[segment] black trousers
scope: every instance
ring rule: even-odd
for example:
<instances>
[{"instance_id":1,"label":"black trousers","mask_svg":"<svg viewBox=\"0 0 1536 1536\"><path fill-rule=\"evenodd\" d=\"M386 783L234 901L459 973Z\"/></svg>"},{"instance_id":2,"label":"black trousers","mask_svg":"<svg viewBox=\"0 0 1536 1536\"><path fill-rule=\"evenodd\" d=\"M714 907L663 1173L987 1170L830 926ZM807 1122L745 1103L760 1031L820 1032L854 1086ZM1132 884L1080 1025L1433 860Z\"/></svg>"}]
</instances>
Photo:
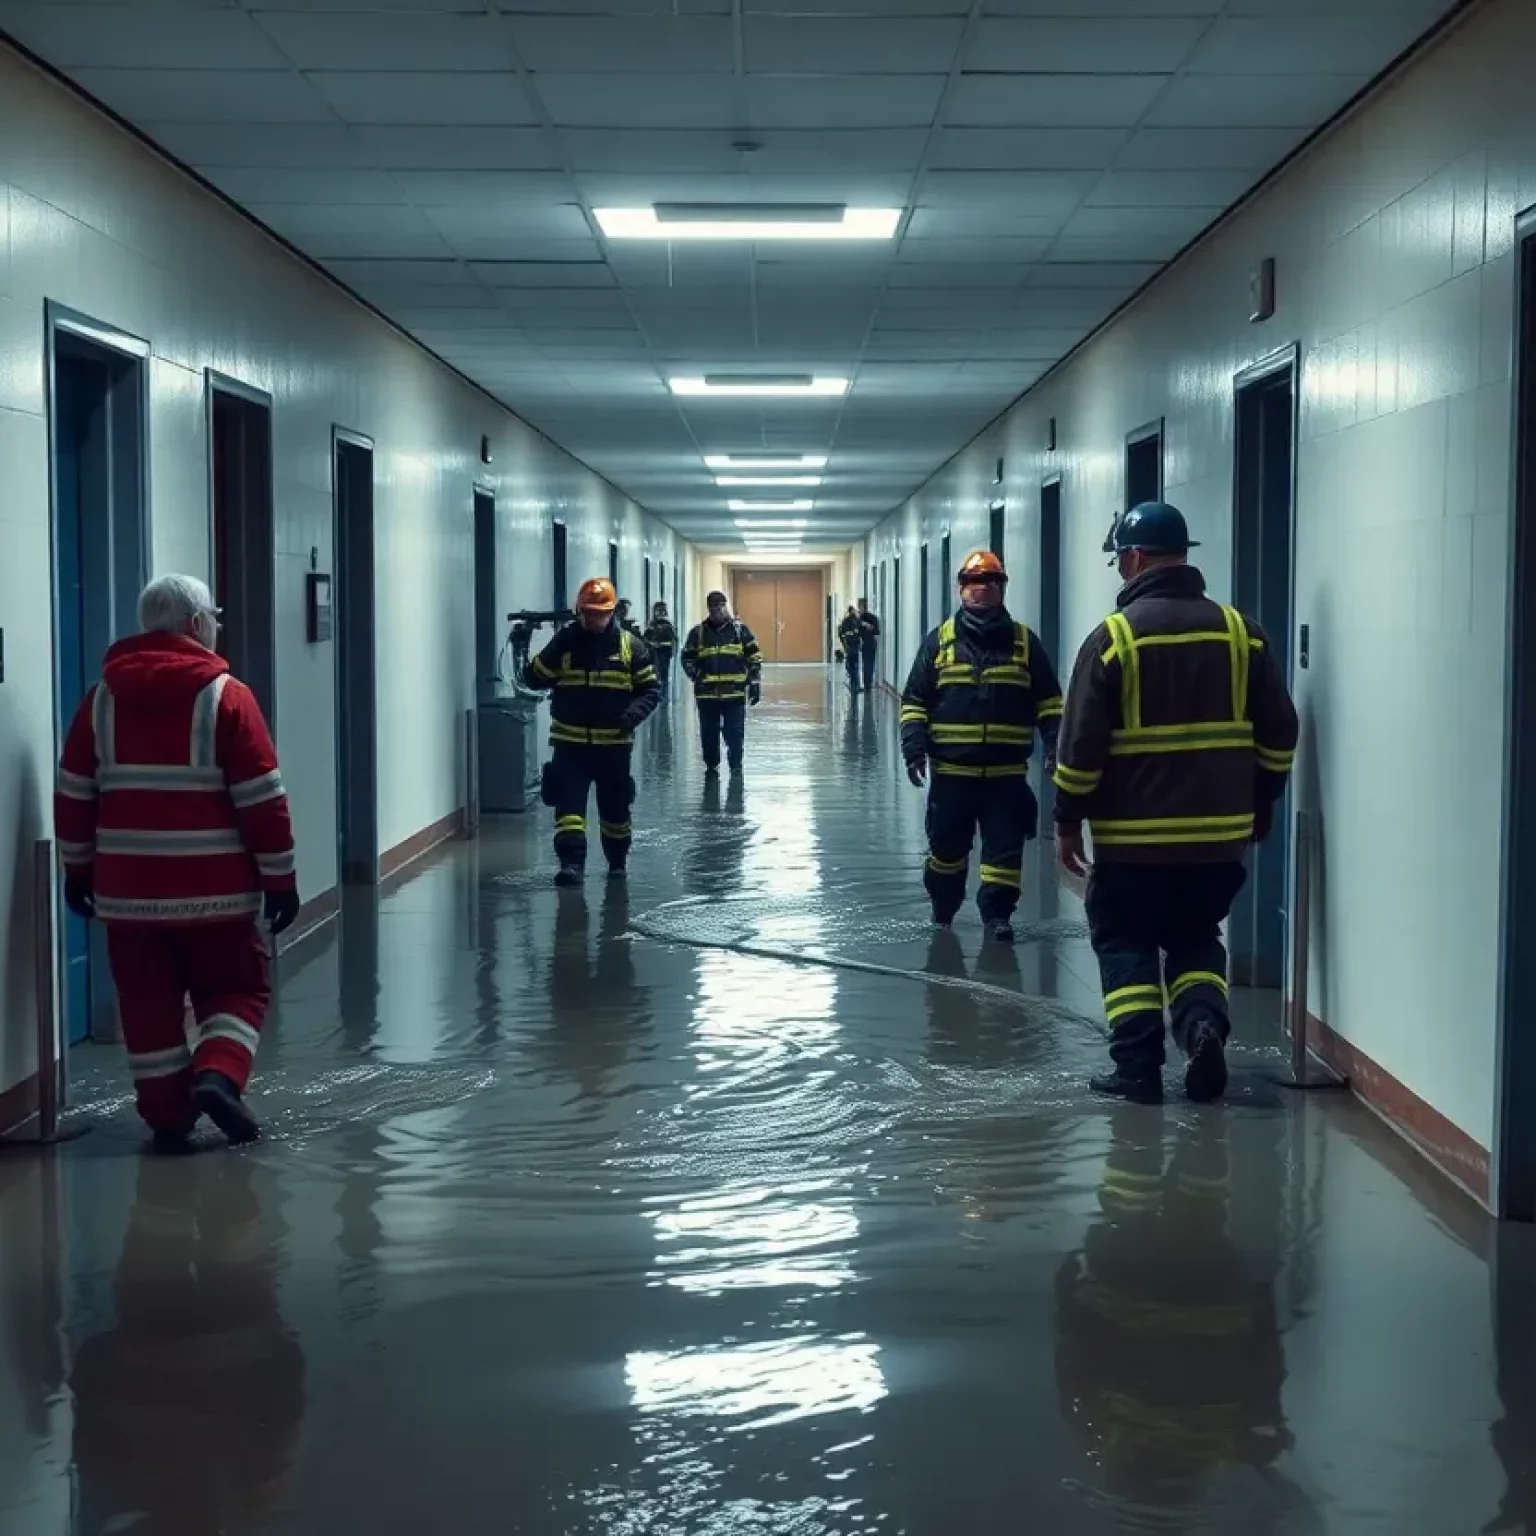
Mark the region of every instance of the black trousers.
<instances>
[{"instance_id":1,"label":"black trousers","mask_svg":"<svg viewBox=\"0 0 1536 1536\"><path fill-rule=\"evenodd\" d=\"M851 691L858 692L860 683L860 654L858 650L845 650L844 657L848 683Z\"/></svg>"},{"instance_id":2,"label":"black trousers","mask_svg":"<svg viewBox=\"0 0 1536 1536\"><path fill-rule=\"evenodd\" d=\"M716 768L720 762L720 742L723 734L728 764L733 769L739 768L742 762L745 732L746 700L698 700L698 711L703 759L707 767Z\"/></svg>"},{"instance_id":3,"label":"black trousers","mask_svg":"<svg viewBox=\"0 0 1536 1536\"><path fill-rule=\"evenodd\" d=\"M951 921L965 899L970 850L978 829L981 837L981 868L977 902L984 922L1008 918L1017 906L1021 893L1024 842L1035 835L1038 811L1034 795L1024 776L982 779L948 775L935 771L930 787L926 823L930 851L923 877L937 920Z\"/></svg>"},{"instance_id":4,"label":"black trousers","mask_svg":"<svg viewBox=\"0 0 1536 1536\"><path fill-rule=\"evenodd\" d=\"M551 799L556 818L554 851L561 866L584 867L588 846L586 812L589 792L595 790L601 845L611 867L624 867L632 838L631 807L633 796L630 747L555 745L548 769Z\"/></svg>"},{"instance_id":5,"label":"black trousers","mask_svg":"<svg viewBox=\"0 0 1536 1536\"><path fill-rule=\"evenodd\" d=\"M876 642L866 639L861 648L860 657L864 687L869 690L874 687L878 646Z\"/></svg>"},{"instance_id":6,"label":"black trousers","mask_svg":"<svg viewBox=\"0 0 1536 1536\"><path fill-rule=\"evenodd\" d=\"M1165 1007L1176 1044L1187 1053L1192 1025L1202 1018L1215 1023L1224 1038L1229 1034L1227 956L1219 930L1247 876L1242 864L1235 861L1177 864L1099 863L1094 864L1085 898L1092 945L1099 963L1113 1059L1130 1076L1157 1073L1164 1061Z\"/></svg>"},{"instance_id":7,"label":"black trousers","mask_svg":"<svg viewBox=\"0 0 1536 1536\"><path fill-rule=\"evenodd\" d=\"M662 700L670 700L671 694L673 648L652 647L652 662L657 675Z\"/></svg>"}]
</instances>

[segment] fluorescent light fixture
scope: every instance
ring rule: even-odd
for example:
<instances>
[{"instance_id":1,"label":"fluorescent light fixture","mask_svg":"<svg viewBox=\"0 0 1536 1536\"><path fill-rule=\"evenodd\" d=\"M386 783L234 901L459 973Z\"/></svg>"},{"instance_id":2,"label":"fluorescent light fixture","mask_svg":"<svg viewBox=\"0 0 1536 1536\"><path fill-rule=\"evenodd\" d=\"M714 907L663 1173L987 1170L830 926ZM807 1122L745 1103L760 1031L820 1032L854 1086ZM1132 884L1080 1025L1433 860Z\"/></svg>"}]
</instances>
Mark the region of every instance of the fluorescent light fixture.
<instances>
[{"instance_id":1,"label":"fluorescent light fixture","mask_svg":"<svg viewBox=\"0 0 1536 1536\"><path fill-rule=\"evenodd\" d=\"M716 475L716 485L722 487L769 486L786 487L814 487L820 485L822 478L818 475L790 476Z\"/></svg>"},{"instance_id":2,"label":"fluorescent light fixture","mask_svg":"<svg viewBox=\"0 0 1536 1536\"><path fill-rule=\"evenodd\" d=\"M772 519L736 518L735 523L738 528L745 530L796 530L806 528L807 519Z\"/></svg>"},{"instance_id":3,"label":"fluorescent light fixture","mask_svg":"<svg viewBox=\"0 0 1536 1536\"><path fill-rule=\"evenodd\" d=\"M659 204L650 207L595 208L592 213L607 238L660 241L819 241L886 240L893 238L903 210L895 208L853 208L835 204Z\"/></svg>"},{"instance_id":4,"label":"fluorescent light fixture","mask_svg":"<svg viewBox=\"0 0 1536 1536\"><path fill-rule=\"evenodd\" d=\"M730 499L727 504L730 511L734 513L777 512L809 512L813 506L812 500L808 499L769 501Z\"/></svg>"},{"instance_id":5,"label":"fluorescent light fixture","mask_svg":"<svg viewBox=\"0 0 1536 1536\"><path fill-rule=\"evenodd\" d=\"M671 391L677 396L794 397L841 397L849 388L849 379L840 376L722 374L718 375L672 377L667 382Z\"/></svg>"},{"instance_id":6,"label":"fluorescent light fixture","mask_svg":"<svg viewBox=\"0 0 1536 1536\"><path fill-rule=\"evenodd\" d=\"M704 456L704 463L711 469L724 472L765 471L784 473L819 470L826 465L828 456L824 454L775 454L760 452L755 454L710 454Z\"/></svg>"}]
</instances>

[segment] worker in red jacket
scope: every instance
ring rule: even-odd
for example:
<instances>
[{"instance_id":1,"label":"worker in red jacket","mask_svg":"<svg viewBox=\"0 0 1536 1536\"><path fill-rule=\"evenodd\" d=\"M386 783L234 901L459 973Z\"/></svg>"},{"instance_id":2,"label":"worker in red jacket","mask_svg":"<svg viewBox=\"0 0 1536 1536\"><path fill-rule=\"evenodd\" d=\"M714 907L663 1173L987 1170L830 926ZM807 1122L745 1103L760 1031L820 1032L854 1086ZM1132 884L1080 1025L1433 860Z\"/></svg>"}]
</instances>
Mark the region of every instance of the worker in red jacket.
<instances>
[{"instance_id":1,"label":"worker in red jacket","mask_svg":"<svg viewBox=\"0 0 1536 1536\"><path fill-rule=\"evenodd\" d=\"M219 618L207 586L191 577L172 575L152 581L139 598L140 635L114 644L105 657L102 681L82 700L65 741L55 800L55 824L64 866L65 900L73 912L103 921L138 1110L162 1151L183 1150L199 1117L205 1113L233 1144L256 1139L260 1128L243 1100L270 995L267 942L256 921L262 914L274 936L292 924L299 911L291 821L274 747L258 703L215 652ZM188 997L196 1025L190 1041L185 1021Z\"/></svg>"}]
</instances>

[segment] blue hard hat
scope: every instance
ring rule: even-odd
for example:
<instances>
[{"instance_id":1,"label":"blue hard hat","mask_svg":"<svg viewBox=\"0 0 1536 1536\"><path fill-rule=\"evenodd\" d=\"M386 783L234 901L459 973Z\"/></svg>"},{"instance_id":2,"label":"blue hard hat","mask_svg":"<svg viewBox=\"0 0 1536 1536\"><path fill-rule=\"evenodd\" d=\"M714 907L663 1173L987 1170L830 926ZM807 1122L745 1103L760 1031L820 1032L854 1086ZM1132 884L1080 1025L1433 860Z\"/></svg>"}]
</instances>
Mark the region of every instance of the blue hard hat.
<instances>
[{"instance_id":1,"label":"blue hard hat","mask_svg":"<svg viewBox=\"0 0 1536 1536\"><path fill-rule=\"evenodd\" d=\"M1154 554L1181 554L1200 543L1189 537L1187 523L1181 511L1172 505L1161 501L1150 501L1138 504L1115 520L1103 546L1106 553L1117 555L1128 550L1139 550Z\"/></svg>"}]
</instances>

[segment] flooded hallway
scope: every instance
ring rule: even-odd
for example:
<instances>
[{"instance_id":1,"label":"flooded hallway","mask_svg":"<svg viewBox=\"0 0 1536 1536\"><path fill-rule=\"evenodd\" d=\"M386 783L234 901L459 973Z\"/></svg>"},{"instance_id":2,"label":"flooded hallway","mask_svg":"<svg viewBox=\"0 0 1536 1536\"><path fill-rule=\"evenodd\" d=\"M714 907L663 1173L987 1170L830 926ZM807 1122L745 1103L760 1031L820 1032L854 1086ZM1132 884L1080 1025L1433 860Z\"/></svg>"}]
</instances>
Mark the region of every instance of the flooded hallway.
<instances>
[{"instance_id":1,"label":"flooded hallway","mask_svg":"<svg viewBox=\"0 0 1536 1536\"><path fill-rule=\"evenodd\" d=\"M0 0L0 1536L1121 1536L1536 1536L1536 115L1533 0Z\"/></svg>"},{"instance_id":2,"label":"flooded hallway","mask_svg":"<svg viewBox=\"0 0 1536 1536\"><path fill-rule=\"evenodd\" d=\"M921 796L899 776L887 700L857 699L808 668L769 670L740 780L705 777L686 709L660 711L638 749L637 837L629 880L555 891L541 824L508 817L438 851L283 958L257 1098L269 1136L247 1152L147 1157L112 1046L82 1052L75 1113L94 1128L47 1162L0 1161L6 1427L0 1525L10 1536L434 1530L447 1512L464 1532L926 1532L1012 1528L1025 1508L1055 1531L1523 1532L1536 1515L1536 1344L1529 1304L1536 1260L1527 1226L1494 1227L1349 1096L1287 1093L1271 995L1240 996L1228 1104L1105 1107L1084 1086L1104 1051L1095 976L1080 917L1032 852L1017 946L985 944L974 911L935 933L919 888Z\"/></svg>"}]
</instances>

